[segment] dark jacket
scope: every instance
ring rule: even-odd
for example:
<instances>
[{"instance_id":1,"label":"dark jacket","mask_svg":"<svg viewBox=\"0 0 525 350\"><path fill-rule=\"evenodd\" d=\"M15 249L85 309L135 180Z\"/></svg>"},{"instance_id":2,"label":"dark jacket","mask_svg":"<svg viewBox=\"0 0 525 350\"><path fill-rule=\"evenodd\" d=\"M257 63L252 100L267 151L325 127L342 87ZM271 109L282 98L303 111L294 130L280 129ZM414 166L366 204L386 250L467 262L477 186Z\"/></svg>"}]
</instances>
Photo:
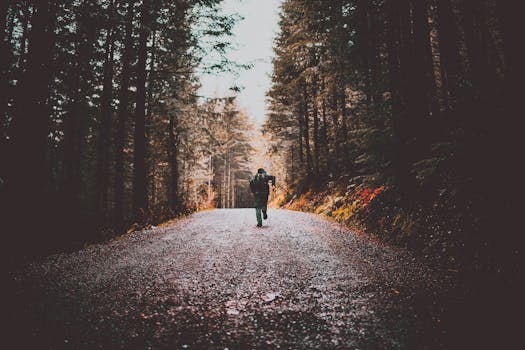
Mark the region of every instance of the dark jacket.
<instances>
[{"instance_id":1,"label":"dark jacket","mask_svg":"<svg viewBox=\"0 0 525 350\"><path fill-rule=\"evenodd\" d=\"M269 175L266 173L261 174L255 174L250 181L250 190L255 196L268 197L270 190L269 185L270 180L275 187L276 181L275 176Z\"/></svg>"}]
</instances>

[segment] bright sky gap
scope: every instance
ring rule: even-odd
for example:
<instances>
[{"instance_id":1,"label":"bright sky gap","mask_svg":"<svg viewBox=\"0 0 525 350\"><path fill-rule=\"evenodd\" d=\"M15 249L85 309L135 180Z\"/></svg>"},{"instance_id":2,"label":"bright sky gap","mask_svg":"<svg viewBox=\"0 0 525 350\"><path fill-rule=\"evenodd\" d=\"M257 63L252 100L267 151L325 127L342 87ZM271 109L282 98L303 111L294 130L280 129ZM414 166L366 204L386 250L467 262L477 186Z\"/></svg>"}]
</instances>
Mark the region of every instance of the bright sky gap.
<instances>
[{"instance_id":1,"label":"bright sky gap","mask_svg":"<svg viewBox=\"0 0 525 350\"><path fill-rule=\"evenodd\" d=\"M252 69L241 71L238 77L228 73L216 75L202 75L201 80L201 87L198 95L209 97L220 97L233 95L229 89L233 86L244 87L238 95L238 104L259 126L263 123L265 115L265 94L270 87L272 66L273 48L273 41L278 31L279 9L282 0L224 0L223 5L223 10L226 15L236 13L244 18L234 27L232 39L235 48L227 55L230 59L241 64L252 64Z\"/></svg>"}]
</instances>

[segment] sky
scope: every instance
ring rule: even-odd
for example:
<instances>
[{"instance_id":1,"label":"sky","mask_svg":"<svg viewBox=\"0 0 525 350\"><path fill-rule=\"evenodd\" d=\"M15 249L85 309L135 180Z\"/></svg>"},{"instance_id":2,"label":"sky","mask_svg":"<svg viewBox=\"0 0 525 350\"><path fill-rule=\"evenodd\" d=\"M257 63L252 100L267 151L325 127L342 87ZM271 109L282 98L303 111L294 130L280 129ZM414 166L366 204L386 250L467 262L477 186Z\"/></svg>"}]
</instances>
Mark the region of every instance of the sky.
<instances>
[{"instance_id":1,"label":"sky","mask_svg":"<svg viewBox=\"0 0 525 350\"><path fill-rule=\"evenodd\" d=\"M235 85L245 87L238 95L238 101L240 108L244 111L260 126L265 120L265 94L270 87L272 66L271 62L273 55L273 40L278 32L279 8L281 0L224 0L223 7L225 13L237 13L245 18L237 24L233 31L232 41L235 48L228 55L233 61L243 64L252 64L253 68L241 72L237 78L230 74L224 74L217 76L205 75L201 77L201 88L198 95L209 97L217 97L228 96L233 93L228 89Z\"/></svg>"}]
</instances>

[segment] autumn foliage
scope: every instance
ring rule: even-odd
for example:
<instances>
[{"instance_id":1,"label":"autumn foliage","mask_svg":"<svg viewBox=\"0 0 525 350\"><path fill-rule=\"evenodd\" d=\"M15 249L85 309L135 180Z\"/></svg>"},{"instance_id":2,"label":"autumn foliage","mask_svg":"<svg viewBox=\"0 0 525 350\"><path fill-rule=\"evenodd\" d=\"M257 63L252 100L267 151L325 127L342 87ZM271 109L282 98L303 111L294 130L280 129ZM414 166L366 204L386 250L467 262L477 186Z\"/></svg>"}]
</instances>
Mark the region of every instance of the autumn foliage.
<instances>
[{"instance_id":1,"label":"autumn foliage","mask_svg":"<svg viewBox=\"0 0 525 350\"><path fill-rule=\"evenodd\" d=\"M364 185L360 186L349 186L350 189L345 191L341 188L337 187L328 188L322 191L318 192L309 191L306 193L288 200L282 196L275 199L274 203L280 204L285 209L313 212L333 218L340 222L348 224L355 224L357 215L364 212L364 209L373 201L385 191L386 187L382 185L375 187L370 187Z\"/></svg>"}]
</instances>

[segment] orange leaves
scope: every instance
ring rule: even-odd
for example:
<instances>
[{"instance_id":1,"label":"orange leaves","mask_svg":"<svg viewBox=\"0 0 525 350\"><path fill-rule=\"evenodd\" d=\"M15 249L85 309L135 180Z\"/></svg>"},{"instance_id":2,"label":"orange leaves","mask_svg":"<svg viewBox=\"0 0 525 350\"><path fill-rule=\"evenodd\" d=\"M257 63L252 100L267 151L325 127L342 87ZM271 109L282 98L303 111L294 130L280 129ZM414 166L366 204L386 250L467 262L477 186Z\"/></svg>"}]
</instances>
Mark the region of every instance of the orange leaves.
<instances>
[{"instance_id":1,"label":"orange leaves","mask_svg":"<svg viewBox=\"0 0 525 350\"><path fill-rule=\"evenodd\" d=\"M294 207L296 210L300 210L305 208L307 204L307 201L311 194L310 192L307 193L301 196L300 197L296 202L294 206Z\"/></svg>"},{"instance_id":2,"label":"orange leaves","mask_svg":"<svg viewBox=\"0 0 525 350\"><path fill-rule=\"evenodd\" d=\"M346 193L340 189L327 189L321 192L314 192L310 191L297 197L295 195L284 207L288 209L309 212L313 212L331 217L340 222L349 222L353 220L354 216L364 209L379 195L386 190L386 186L370 187L363 184L359 186L348 186Z\"/></svg>"},{"instance_id":3,"label":"orange leaves","mask_svg":"<svg viewBox=\"0 0 525 350\"><path fill-rule=\"evenodd\" d=\"M385 186L381 186L374 189L366 188L357 192L357 197L359 200L362 207L366 207L371 201L385 189Z\"/></svg>"},{"instance_id":4,"label":"orange leaves","mask_svg":"<svg viewBox=\"0 0 525 350\"><path fill-rule=\"evenodd\" d=\"M286 205L287 209L301 211L314 211L316 206L315 199L316 199L314 194L313 196L311 191L308 191L307 193L300 195L298 199L290 201L289 205Z\"/></svg>"},{"instance_id":5,"label":"orange leaves","mask_svg":"<svg viewBox=\"0 0 525 350\"><path fill-rule=\"evenodd\" d=\"M376 197L385 190L385 186L381 186L374 189L372 188L366 188L358 189L352 193L347 193L341 204L331 215L339 221L345 222L351 219L359 210L364 208Z\"/></svg>"}]
</instances>

